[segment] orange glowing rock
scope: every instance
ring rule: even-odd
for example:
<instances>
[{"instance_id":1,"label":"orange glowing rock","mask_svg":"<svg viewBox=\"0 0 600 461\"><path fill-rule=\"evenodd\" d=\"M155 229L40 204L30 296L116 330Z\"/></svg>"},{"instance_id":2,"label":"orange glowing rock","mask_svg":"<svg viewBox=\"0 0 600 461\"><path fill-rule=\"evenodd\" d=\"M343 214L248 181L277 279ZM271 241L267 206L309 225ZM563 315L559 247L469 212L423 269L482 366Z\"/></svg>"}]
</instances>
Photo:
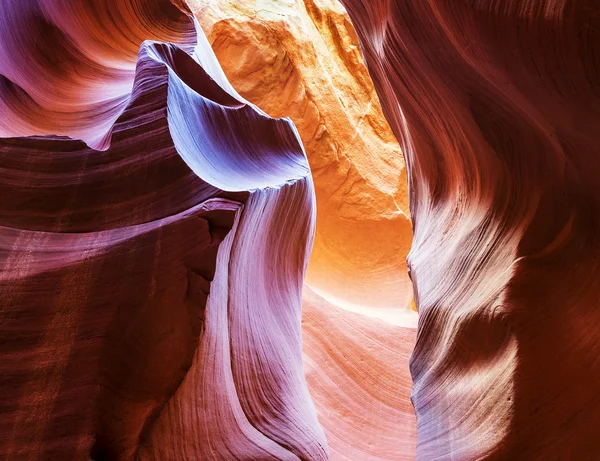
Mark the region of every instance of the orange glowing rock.
<instances>
[{"instance_id":1,"label":"orange glowing rock","mask_svg":"<svg viewBox=\"0 0 600 461\"><path fill-rule=\"evenodd\" d=\"M302 1L265 0L240 2L233 0L215 2L196 0L190 2L228 78L239 93L272 116L291 118L297 126L308 156L314 180L317 200L317 230L306 282L315 291L334 303L358 311L371 310L369 314L414 324L414 316L410 315L411 288L406 269L405 258L411 245L411 225L408 217L407 184L402 153L383 115L371 80L363 63L356 35L345 11L336 0ZM394 309L409 313L408 317L395 313Z\"/></svg>"}]
</instances>

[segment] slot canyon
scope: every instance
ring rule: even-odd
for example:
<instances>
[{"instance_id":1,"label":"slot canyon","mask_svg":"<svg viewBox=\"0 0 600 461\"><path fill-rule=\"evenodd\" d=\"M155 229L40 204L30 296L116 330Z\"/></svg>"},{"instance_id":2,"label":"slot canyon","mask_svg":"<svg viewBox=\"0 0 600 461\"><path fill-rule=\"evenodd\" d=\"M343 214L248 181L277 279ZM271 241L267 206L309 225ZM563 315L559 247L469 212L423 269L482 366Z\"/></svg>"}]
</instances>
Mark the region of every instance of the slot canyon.
<instances>
[{"instance_id":1,"label":"slot canyon","mask_svg":"<svg viewBox=\"0 0 600 461\"><path fill-rule=\"evenodd\" d=\"M600 88L600 4L592 0L2 0L0 12L0 460L263 460L344 461L597 460L600 428L600 339L595 310L600 294Z\"/></svg>"}]
</instances>

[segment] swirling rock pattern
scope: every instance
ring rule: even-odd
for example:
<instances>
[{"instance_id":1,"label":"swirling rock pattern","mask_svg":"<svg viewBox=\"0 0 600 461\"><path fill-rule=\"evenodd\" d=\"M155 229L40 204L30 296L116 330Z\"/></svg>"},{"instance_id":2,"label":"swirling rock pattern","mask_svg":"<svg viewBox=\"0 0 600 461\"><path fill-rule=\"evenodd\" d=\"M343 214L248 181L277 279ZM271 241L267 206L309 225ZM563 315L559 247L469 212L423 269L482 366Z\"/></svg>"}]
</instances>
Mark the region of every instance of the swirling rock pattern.
<instances>
[{"instance_id":1,"label":"swirling rock pattern","mask_svg":"<svg viewBox=\"0 0 600 461\"><path fill-rule=\"evenodd\" d=\"M131 92L139 48L144 39L176 43L187 50L195 44L195 32L186 15L168 0L136 0L129 2L102 0L87 2L76 0L48 0L36 1L6 0L2 5L0 23L0 106L3 116L0 122L0 137L48 134L65 135L84 140L92 147L105 150L110 136L110 129L128 103Z\"/></svg>"},{"instance_id":2,"label":"swirling rock pattern","mask_svg":"<svg viewBox=\"0 0 600 461\"><path fill-rule=\"evenodd\" d=\"M548 0L477 1L397 0L342 0L359 34L362 49L385 113L403 147L408 167L414 236L409 262L420 317L416 347L410 364L414 382L413 399L418 421L417 459L426 461L452 459L569 460L598 458L597 435L600 424L600 373L598 335L600 192L598 188L600 135L599 89L600 17L597 2Z\"/></svg>"},{"instance_id":3,"label":"swirling rock pattern","mask_svg":"<svg viewBox=\"0 0 600 461\"><path fill-rule=\"evenodd\" d=\"M329 454L303 375L300 323L302 283L314 230L315 204L311 174L298 134L290 120L273 119L237 95L226 80L202 32L193 48L194 23L178 18L184 48L152 41L143 42L129 84L102 81L102 94L117 94L130 84L131 92L97 105L89 78L98 68L88 58L78 73L73 70L82 54L99 54L104 59L127 61L130 48L147 33L140 22L158 34L170 30L170 17L157 14L162 3L58 2L15 3L2 5L2 93L4 134L45 134L46 130L72 135L0 138L0 306L0 458L5 459L248 459L325 460ZM105 36L121 42L119 23L128 19L122 7L137 20L127 30L135 36L125 50L113 50L113 42L99 43ZM112 13L97 27L84 28L96 7ZM16 65L18 53L32 53L31 67ZM26 20L44 18L43 36ZM156 25L137 10L157 12ZM9 28L19 27L20 40L11 41ZM60 50L56 64L43 51ZM45 84L56 86L56 92L46 94ZM75 105L85 114L79 125ZM118 55L110 57L98 51L110 49ZM41 74L49 77L35 88ZM53 113L67 114L49 121Z\"/></svg>"}]
</instances>

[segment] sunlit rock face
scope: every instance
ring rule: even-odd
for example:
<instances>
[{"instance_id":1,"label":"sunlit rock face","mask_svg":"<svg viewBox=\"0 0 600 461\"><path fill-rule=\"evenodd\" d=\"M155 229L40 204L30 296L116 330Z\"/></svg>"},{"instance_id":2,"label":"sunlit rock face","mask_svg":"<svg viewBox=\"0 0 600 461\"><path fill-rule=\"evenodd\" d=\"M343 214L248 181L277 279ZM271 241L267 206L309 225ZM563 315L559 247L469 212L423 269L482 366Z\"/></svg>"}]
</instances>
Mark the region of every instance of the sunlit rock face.
<instances>
[{"instance_id":1,"label":"sunlit rock face","mask_svg":"<svg viewBox=\"0 0 600 461\"><path fill-rule=\"evenodd\" d=\"M414 322L415 317L403 318L409 309L412 293L405 262L411 243L411 228L408 216L408 198L403 156L382 112L372 83L362 59L356 35L345 11L337 0L229 0L217 1L195 0L190 3L230 81L240 94L260 107L271 116L291 118L297 126L308 156L314 180L317 200L317 229L307 276L308 286L330 301L354 310L365 311L398 323Z\"/></svg>"},{"instance_id":2,"label":"sunlit rock face","mask_svg":"<svg viewBox=\"0 0 600 461\"><path fill-rule=\"evenodd\" d=\"M317 229L303 299L303 347L307 381L334 460L409 460L414 458L416 439L416 422L410 398L412 384L407 361L415 339L416 315L409 308L412 292L405 263L411 240L411 230L407 207L407 186L403 158L399 146L382 114L374 88L362 60L356 35L345 11L337 1L226 1L190 3L228 77L237 90L272 116L289 116L295 122L306 149L314 179L317 199Z\"/></svg>"},{"instance_id":3,"label":"sunlit rock face","mask_svg":"<svg viewBox=\"0 0 600 461\"><path fill-rule=\"evenodd\" d=\"M417 460L523 459L550 460L597 458L597 432L600 425L600 373L598 332L600 197L599 63L600 25L596 1L565 2L556 0L443 2L431 0L343 0L361 39L362 49L387 117L402 144L408 167L414 236L409 262L420 316L417 342L411 364L414 381L413 399L418 419Z\"/></svg>"},{"instance_id":4,"label":"sunlit rock face","mask_svg":"<svg viewBox=\"0 0 600 461\"><path fill-rule=\"evenodd\" d=\"M0 9L2 87L0 91L3 136L0 140L0 328L0 459L109 459L326 460L329 451L304 379L301 345L301 291L314 231L315 203L310 170L297 132L290 120L274 119L240 97L227 82L201 30L197 46L193 21L161 2L99 2L100 17L89 2L18 2L5 3ZM180 43L176 45L140 40L159 37ZM131 65L132 49L138 48L137 61Z\"/></svg>"}]
</instances>

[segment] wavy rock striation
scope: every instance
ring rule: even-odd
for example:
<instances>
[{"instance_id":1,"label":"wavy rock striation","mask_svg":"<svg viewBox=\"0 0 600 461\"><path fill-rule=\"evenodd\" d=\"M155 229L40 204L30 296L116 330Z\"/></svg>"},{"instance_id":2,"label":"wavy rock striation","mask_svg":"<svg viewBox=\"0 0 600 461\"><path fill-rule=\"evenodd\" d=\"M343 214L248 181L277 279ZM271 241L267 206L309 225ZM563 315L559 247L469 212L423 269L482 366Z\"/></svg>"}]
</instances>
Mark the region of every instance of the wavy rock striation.
<instances>
[{"instance_id":1,"label":"wavy rock striation","mask_svg":"<svg viewBox=\"0 0 600 461\"><path fill-rule=\"evenodd\" d=\"M417 342L410 366L414 380L413 400L418 420L417 460L523 459L535 460L594 459L597 455L597 430L600 426L598 340L599 263L600 191L598 187L600 135L599 92L600 19L595 1L528 0L455 2L451 1L343 0L359 35L365 58L382 102L383 109L403 147L408 167L414 236L409 262L420 315Z\"/></svg>"},{"instance_id":2,"label":"wavy rock striation","mask_svg":"<svg viewBox=\"0 0 600 461\"><path fill-rule=\"evenodd\" d=\"M195 32L186 15L168 0L136 0L129 2L102 0L87 2L76 0L5 0L2 5L0 21L0 109L3 115L0 121L0 136L6 137L44 134L65 135L83 140L96 149L106 149L110 139L111 128L129 101L140 44L145 40L177 43L188 51L195 45Z\"/></svg>"},{"instance_id":3,"label":"wavy rock striation","mask_svg":"<svg viewBox=\"0 0 600 461\"><path fill-rule=\"evenodd\" d=\"M128 57L129 47L116 58L98 52L117 46L111 42L99 43L97 33L121 43L118 14L92 30L82 29L94 8L88 3L66 2L60 19L51 14L58 3L41 2L35 6L21 2L23 16L17 15L17 5L2 6L2 82L3 132L22 135L55 130L87 142L61 136L8 137L0 139L0 331L0 458L5 459L232 459L325 460L329 453L304 379L301 349L301 289L314 229L315 202L311 176L299 136L290 120L271 118L236 94L225 78L202 32L192 55L175 45L148 41L142 43L130 84L102 83L117 93L131 84L130 94L98 104L90 92L74 96L63 92L95 87L88 79L96 65L72 70L81 53L94 54L96 63ZM149 24L151 16L138 16L133 2L131 31L147 36L141 22L159 34L171 28L170 20ZM17 54L33 51L31 68L14 67ZM73 51L51 62L40 47ZM54 93L34 86L40 75L49 75L41 85L63 82ZM43 36L21 20L44 17ZM183 48L192 51L193 23L188 20ZM12 48L7 27L20 27L21 41ZM125 7L119 2L103 5L113 12ZM80 104L85 115L80 121L72 108ZM153 13L161 4L142 3ZM54 110L60 118L47 119Z\"/></svg>"}]
</instances>

